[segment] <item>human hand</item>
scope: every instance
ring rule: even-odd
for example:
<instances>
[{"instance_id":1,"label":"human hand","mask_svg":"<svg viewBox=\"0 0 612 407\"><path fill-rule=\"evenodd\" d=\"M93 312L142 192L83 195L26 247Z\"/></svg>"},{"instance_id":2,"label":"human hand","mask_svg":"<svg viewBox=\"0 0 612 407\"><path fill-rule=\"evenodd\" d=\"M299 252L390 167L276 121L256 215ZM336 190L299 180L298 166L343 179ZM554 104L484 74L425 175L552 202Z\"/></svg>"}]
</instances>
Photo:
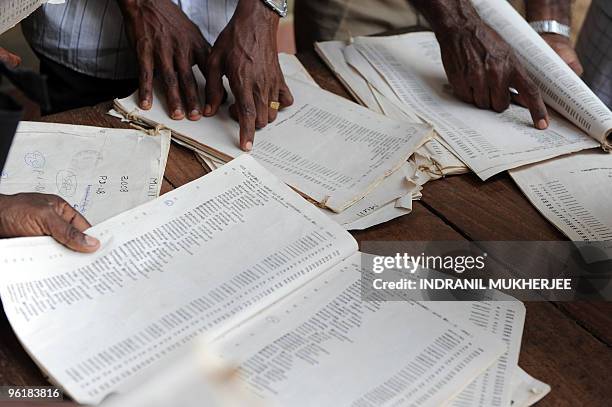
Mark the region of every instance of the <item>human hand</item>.
<instances>
[{"instance_id":1,"label":"human hand","mask_svg":"<svg viewBox=\"0 0 612 407\"><path fill-rule=\"evenodd\" d=\"M550 33L544 33L540 35L551 47L578 76L581 76L584 70L578 57L573 47L569 38L561 35Z\"/></svg>"},{"instance_id":2,"label":"human hand","mask_svg":"<svg viewBox=\"0 0 612 407\"><path fill-rule=\"evenodd\" d=\"M512 99L529 109L534 125L539 129L547 129L549 120L546 108L538 88L528 75L511 48L496 31L484 23L470 0L412 0L413 5L427 18L435 33L441 48L442 60L448 79L458 97L467 103L471 103L482 109L491 109L500 113L508 108ZM511 97L510 87L519 92L518 96Z\"/></svg>"},{"instance_id":3,"label":"human hand","mask_svg":"<svg viewBox=\"0 0 612 407\"><path fill-rule=\"evenodd\" d=\"M511 48L497 33L478 18L478 20L436 34L440 43L443 63L450 83L458 97L468 103L472 103L482 109L491 109L497 112L502 112L508 108L511 101L510 87L516 89L520 93L516 98L517 102L529 109L535 127L539 129L547 129L549 121L547 110L537 86L528 75Z\"/></svg>"},{"instance_id":4,"label":"human hand","mask_svg":"<svg viewBox=\"0 0 612 407\"><path fill-rule=\"evenodd\" d=\"M240 147L247 152L252 149L256 128L262 128L276 119L279 108L283 108L293 104L293 97L285 82L278 59L276 36L280 16L263 4L262 0L240 0L234 15L215 43L209 56L206 72L206 104L204 116L212 116L216 114L224 98L223 75L227 76L236 103L230 107L233 116L238 119L240 126Z\"/></svg>"},{"instance_id":5,"label":"human hand","mask_svg":"<svg viewBox=\"0 0 612 407\"><path fill-rule=\"evenodd\" d=\"M18 56L10 52L5 49L0 47L0 61L6 64L9 68L14 68L20 65L21 63L21 58Z\"/></svg>"},{"instance_id":6,"label":"human hand","mask_svg":"<svg viewBox=\"0 0 612 407\"><path fill-rule=\"evenodd\" d=\"M77 252L90 253L95 251L99 248L100 244L96 238L81 233L91 226L86 219L60 197L53 195L30 193L23 193L15 195L0 195L0 238L39 236L50 236L63 245Z\"/></svg>"},{"instance_id":7,"label":"human hand","mask_svg":"<svg viewBox=\"0 0 612 407\"><path fill-rule=\"evenodd\" d=\"M180 8L169 0L118 0L126 23L127 34L136 52L139 63L139 106L146 110L151 108L153 101L153 76L155 71L163 85L170 117L176 120L184 119L197 120L201 118L201 105L196 81L191 68L197 64L203 72L210 47L195 24L184 14Z\"/></svg>"}]
</instances>

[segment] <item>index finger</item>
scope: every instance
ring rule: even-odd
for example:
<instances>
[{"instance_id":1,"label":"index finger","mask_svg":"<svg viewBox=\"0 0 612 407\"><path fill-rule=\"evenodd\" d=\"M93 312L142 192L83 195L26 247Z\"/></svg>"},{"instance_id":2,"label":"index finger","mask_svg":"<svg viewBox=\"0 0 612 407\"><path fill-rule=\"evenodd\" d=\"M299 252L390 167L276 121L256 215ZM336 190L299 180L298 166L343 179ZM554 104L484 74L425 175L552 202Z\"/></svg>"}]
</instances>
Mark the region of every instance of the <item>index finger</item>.
<instances>
[{"instance_id":1,"label":"index finger","mask_svg":"<svg viewBox=\"0 0 612 407\"><path fill-rule=\"evenodd\" d=\"M515 69L514 77L511 83L517 90L519 93L521 102L529 109L534 124L536 128L543 130L547 128L549 124L549 120L547 110L538 88L531 78L521 69Z\"/></svg>"},{"instance_id":2,"label":"index finger","mask_svg":"<svg viewBox=\"0 0 612 407\"><path fill-rule=\"evenodd\" d=\"M240 145L242 150L247 151L252 151L256 125L256 117L257 117L254 97L250 86L243 86L242 89L237 89L233 92L236 96L236 106L239 124L240 126Z\"/></svg>"},{"instance_id":3,"label":"index finger","mask_svg":"<svg viewBox=\"0 0 612 407\"><path fill-rule=\"evenodd\" d=\"M148 40L140 40L137 45L137 53L139 65L139 104L141 108L147 110L152 107L153 79L153 51L151 42Z\"/></svg>"}]
</instances>

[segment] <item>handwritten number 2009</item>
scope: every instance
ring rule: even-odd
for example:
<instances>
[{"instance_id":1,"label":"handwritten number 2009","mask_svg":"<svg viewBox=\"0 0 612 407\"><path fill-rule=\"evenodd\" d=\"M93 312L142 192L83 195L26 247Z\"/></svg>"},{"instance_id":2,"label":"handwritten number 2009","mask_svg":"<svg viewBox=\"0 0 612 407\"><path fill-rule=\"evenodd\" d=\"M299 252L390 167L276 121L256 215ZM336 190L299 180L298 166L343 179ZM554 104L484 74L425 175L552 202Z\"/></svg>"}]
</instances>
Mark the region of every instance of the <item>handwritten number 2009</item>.
<instances>
[{"instance_id":1,"label":"handwritten number 2009","mask_svg":"<svg viewBox=\"0 0 612 407\"><path fill-rule=\"evenodd\" d=\"M123 176L121 177L120 192L125 193L129 192L128 187L128 181L129 177L127 176Z\"/></svg>"}]
</instances>

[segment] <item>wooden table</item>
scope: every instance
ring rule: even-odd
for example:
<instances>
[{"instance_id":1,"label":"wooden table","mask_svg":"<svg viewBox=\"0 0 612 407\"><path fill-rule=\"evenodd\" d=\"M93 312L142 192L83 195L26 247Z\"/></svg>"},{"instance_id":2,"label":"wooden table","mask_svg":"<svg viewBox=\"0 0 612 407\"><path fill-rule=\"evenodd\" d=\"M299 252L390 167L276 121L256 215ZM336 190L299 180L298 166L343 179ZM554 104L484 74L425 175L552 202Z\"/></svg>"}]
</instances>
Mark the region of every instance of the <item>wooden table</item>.
<instances>
[{"instance_id":1,"label":"wooden table","mask_svg":"<svg viewBox=\"0 0 612 407\"><path fill-rule=\"evenodd\" d=\"M527 372L551 385L553 390L538 406L575 406L603 407L612 405L612 381L610 377L612 366L612 303L587 303L583 302L563 303L527 303L527 317L523 339L520 364ZM507 175L499 175L484 183L471 174L451 177L426 184L421 202L415 202L412 214L364 231L353 233L359 242L368 241L414 240L418 241L439 240L472 240L476 241L497 240L565 240L564 236L546 221L529 203ZM19 344L3 314L0 320L0 385L41 385L47 382ZM161 193L169 191L205 174L203 168L189 151L173 144L171 150ZM113 127L128 127L105 114L111 104L103 104L95 107L79 109L47 117L43 121ZM347 98L348 93L313 53L298 56L318 83L325 89Z\"/></svg>"}]
</instances>

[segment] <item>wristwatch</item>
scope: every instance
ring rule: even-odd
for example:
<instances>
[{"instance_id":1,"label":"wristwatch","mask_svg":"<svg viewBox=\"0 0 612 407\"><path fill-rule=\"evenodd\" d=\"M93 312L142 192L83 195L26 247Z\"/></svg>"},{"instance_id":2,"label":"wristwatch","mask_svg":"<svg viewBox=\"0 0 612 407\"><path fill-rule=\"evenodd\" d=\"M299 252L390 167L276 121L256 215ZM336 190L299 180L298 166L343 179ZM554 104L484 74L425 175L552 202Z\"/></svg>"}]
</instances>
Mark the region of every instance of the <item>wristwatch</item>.
<instances>
[{"instance_id":1,"label":"wristwatch","mask_svg":"<svg viewBox=\"0 0 612 407\"><path fill-rule=\"evenodd\" d=\"M286 17L288 12L288 1L286 0L262 0L267 6L277 13L282 17Z\"/></svg>"},{"instance_id":2,"label":"wristwatch","mask_svg":"<svg viewBox=\"0 0 612 407\"><path fill-rule=\"evenodd\" d=\"M528 24L539 34L548 33L558 34L568 38L572 37L571 36L571 29L570 27L555 20L543 20L539 21L533 21Z\"/></svg>"}]
</instances>

